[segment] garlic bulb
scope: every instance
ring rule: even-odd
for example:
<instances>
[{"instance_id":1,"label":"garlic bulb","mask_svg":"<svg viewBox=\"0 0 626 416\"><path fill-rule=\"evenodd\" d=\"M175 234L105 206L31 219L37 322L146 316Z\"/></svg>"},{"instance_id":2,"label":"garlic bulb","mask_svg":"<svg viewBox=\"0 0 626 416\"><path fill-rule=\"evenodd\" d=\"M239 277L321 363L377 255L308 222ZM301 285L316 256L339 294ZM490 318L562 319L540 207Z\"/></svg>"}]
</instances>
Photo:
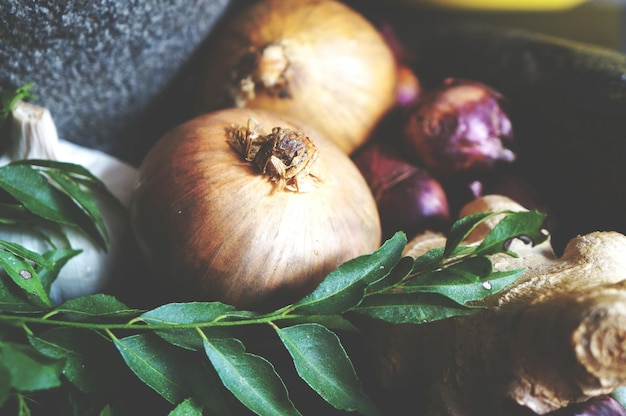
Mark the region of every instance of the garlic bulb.
<instances>
[{"instance_id":1,"label":"garlic bulb","mask_svg":"<svg viewBox=\"0 0 626 416\"><path fill-rule=\"evenodd\" d=\"M20 101L12 111L11 142L4 155L0 156L0 167L13 161L27 159L42 159L79 164L88 170L102 181L121 204L104 195L94 193L93 196L109 232L110 247L107 252L88 236L77 230L64 226L63 230L68 238L50 233L45 234L56 247L67 247L68 243L74 249L79 249L83 251L68 261L51 287L50 298L57 304L75 297L105 291L113 286L122 266L128 243L132 239L129 229L127 214L124 208L128 207L132 190L137 177L137 169L109 155L94 149L90 149L59 139L55 125L49 111L45 108ZM34 251L42 253L54 247L38 231L25 226L0 225L0 240L14 242Z\"/></svg>"}]
</instances>

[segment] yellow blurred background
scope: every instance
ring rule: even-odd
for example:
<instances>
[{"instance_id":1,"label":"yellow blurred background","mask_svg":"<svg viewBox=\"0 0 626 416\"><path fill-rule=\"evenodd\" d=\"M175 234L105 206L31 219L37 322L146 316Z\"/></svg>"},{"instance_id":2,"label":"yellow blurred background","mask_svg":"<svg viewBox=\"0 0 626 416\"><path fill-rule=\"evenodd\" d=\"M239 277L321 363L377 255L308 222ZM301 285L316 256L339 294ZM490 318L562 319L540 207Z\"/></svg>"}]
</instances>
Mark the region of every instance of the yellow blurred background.
<instances>
[{"instance_id":1,"label":"yellow blurred background","mask_svg":"<svg viewBox=\"0 0 626 416\"><path fill-rule=\"evenodd\" d=\"M626 36L623 29L626 24L626 0L399 0L408 3L412 3L419 7L427 7L432 12L445 14L445 20L474 21L520 28L599 45L626 52Z\"/></svg>"},{"instance_id":2,"label":"yellow blurred background","mask_svg":"<svg viewBox=\"0 0 626 416\"><path fill-rule=\"evenodd\" d=\"M572 7L583 3L588 0L409 0L415 3L440 7L458 8L480 10L558 10Z\"/></svg>"}]
</instances>

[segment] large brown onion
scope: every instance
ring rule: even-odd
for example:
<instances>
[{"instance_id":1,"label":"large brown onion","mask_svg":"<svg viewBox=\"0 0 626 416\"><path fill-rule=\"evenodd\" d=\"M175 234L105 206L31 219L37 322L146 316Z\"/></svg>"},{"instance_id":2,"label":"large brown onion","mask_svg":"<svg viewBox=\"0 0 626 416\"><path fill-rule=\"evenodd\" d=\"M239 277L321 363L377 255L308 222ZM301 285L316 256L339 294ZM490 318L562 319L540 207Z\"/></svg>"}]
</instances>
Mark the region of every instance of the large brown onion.
<instances>
[{"instance_id":1,"label":"large brown onion","mask_svg":"<svg viewBox=\"0 0 626 416\"><path fill-rule=\"evenodd\" d=\"M198 111L202 113L232 106L266 109L288 115L304 121L337 143L345 152L350 153L365 142L370 132L394 102L396 75L395 61L392 52L377 29L361 15L341 2L330 0L262 0L243 10L215 36L217 40L206 56L207 68L203 75L202 87L199 92Z\"/></svg>"},{"instance_id":2,"label":"large brown onion","mask_svg":"<svg viewBox=\"0 0 626 416\"><path fill-rule=\"evenodd\" d=\"M331 271L347 260L375 250L380 245L381 231L374 199L363 177L347 155L322 135L296 121L266 111L231 108L203 115L184 123L165 134L150 151L140 166L140 176L131 205L131 219L140 248L175 300L217 300L245 309L265 309L285 305L307 294ZM268 142L255 150L255 145L276 127L274 136L285 140ZM272 149L287 150L294 157L270 156ZM249 147L254 151L246 153L246 137L258 137Z\"/></svg>"}]
</instances>

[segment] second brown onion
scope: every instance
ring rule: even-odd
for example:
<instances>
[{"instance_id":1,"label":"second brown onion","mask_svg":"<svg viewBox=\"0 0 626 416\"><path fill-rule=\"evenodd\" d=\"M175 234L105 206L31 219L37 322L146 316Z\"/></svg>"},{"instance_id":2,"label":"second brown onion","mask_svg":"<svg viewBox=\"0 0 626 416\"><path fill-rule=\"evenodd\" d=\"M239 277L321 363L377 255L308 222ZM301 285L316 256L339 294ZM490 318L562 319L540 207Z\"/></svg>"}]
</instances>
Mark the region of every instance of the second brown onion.
<instances>
[{"instance_id":1,"label":"second brown onion","mask_svg":"<svg viewBox=\"0 0 626 416\"><path fill-rule=\"evenodd\" d=\"M265 111L232 108L200 116L175 128L162 137L150 151L140 166L140 175L131 206L131 219L140 248L173 299L221 301L243 309L263 310L288 304L311 292L327 274L346 261L375 250L381 242L381 230L375 202L365 180L348 156L322 135L294 120Z\"/></svg>"},{"instance_id":2,"label":"second brown onion","mask_svg":"<svg viewBox=\"0 0 626 416\"><path fill-rule=\"evenodd\" d=\"M348 154L364 143L375 126L394 103L396 76L395 59L389 47L379 32L365 17L341 2L332 0L261 0L246 8L226 24L205 56L207 67L202 76L202 85L198 92L198 109L200 113L234 106L270 110L302 120L324 134Z\"/></svg>"}]
</instances>

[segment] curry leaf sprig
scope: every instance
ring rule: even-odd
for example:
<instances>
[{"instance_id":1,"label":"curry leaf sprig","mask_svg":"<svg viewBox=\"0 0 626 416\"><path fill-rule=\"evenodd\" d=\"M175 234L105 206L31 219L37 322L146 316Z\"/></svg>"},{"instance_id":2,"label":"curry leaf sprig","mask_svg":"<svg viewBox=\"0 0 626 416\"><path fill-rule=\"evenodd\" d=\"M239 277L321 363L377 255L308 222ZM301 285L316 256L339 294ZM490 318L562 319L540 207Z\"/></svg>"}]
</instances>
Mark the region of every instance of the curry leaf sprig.
<instances>
[{"instance_id":1,"label":"curry leaf sprig","mask_svg":"<svg viewBox=\"0 0 626 416\"><path fill-rule=\"evenodd\" d=\"M29 159L15 161L0 167L0 224L7 236L12 233L29 232L47 242L51 249L43 253L37 253L11 241L0 241L0 268L20 291L4 290L0 310L4 310L10 304L9 310L18 311L36 310L40 307L48 308L53 306L49 293L51 284L63 266L73 257L81 253L70 245L63 227L72 227L81 230L92 238L104 249L108 248L109 243L107 230L103 219L93 197L93 192L108 192L102 182L81 166L57 161ZM52 235L56 236L67 243L58 248ZM29 301L23 302L23 297Z\"/></svg>"},{"instance_id":2,"label":"curry leaf sprig","mask_svg":"<svg viewBox=\"0 0 626 416\"><path fill-rule=\"evenodd\" d=\"M93 196L93 192L104 192L110 195L104 184L84 167L71 163L36 159L16 160L0 168L0 224L43 226L56 226L65 225L81 230L91 237L104 249L108 248L109 238L106 226Z\"/></svg>"},{"instance_id":3,"label":"curry leaf sprig","mask_svg":"<svg viewBox=\"0 0 626 416\"><path fill-rule=\"evenodd\" d=\"M260 415L300 415L298 403L290 394L292 385L273 362L257 351L264 350L256 344L269 342L287 358L299 379L333 408L376 416L382 412L365 393L352 360L342 341L343 335L359 331L350 318L355 313L395 323L418 324L481 311L474 303L496 292L514 280L522 270L496 271L489 257L500 253L516 256L509 249L511 240L517 237L535 245L548 238L541 230L545 216L535 211L472 215L457 222L450 231L445 248L432 250L415 260L402 255L407 242L405 235L399 232L374 252L348 261L327 276L317 288L299 301L268 313L238 310L232 306L217 302L168 303L149 310L135 309L106 294L89 295L52 306L36 302L27 295L28 289L7 278L0 279L0 407L13 403L27 406L31 397L41 390L54 389L94 399L86 406L84 400L68 399L76 406L83 402L80 414L112 414L116 406L105 393L118 384L115 380L130 369L132 377L161 396L173 415L234 414L233 408L244 409ZM498 214L506 215L480 244L464 246L465 237L480 223ZM258 330L268 331L273 337L256 337ZM19 254L25 261L33 261L25 251Z\"/></svg>"}]
</instances>

